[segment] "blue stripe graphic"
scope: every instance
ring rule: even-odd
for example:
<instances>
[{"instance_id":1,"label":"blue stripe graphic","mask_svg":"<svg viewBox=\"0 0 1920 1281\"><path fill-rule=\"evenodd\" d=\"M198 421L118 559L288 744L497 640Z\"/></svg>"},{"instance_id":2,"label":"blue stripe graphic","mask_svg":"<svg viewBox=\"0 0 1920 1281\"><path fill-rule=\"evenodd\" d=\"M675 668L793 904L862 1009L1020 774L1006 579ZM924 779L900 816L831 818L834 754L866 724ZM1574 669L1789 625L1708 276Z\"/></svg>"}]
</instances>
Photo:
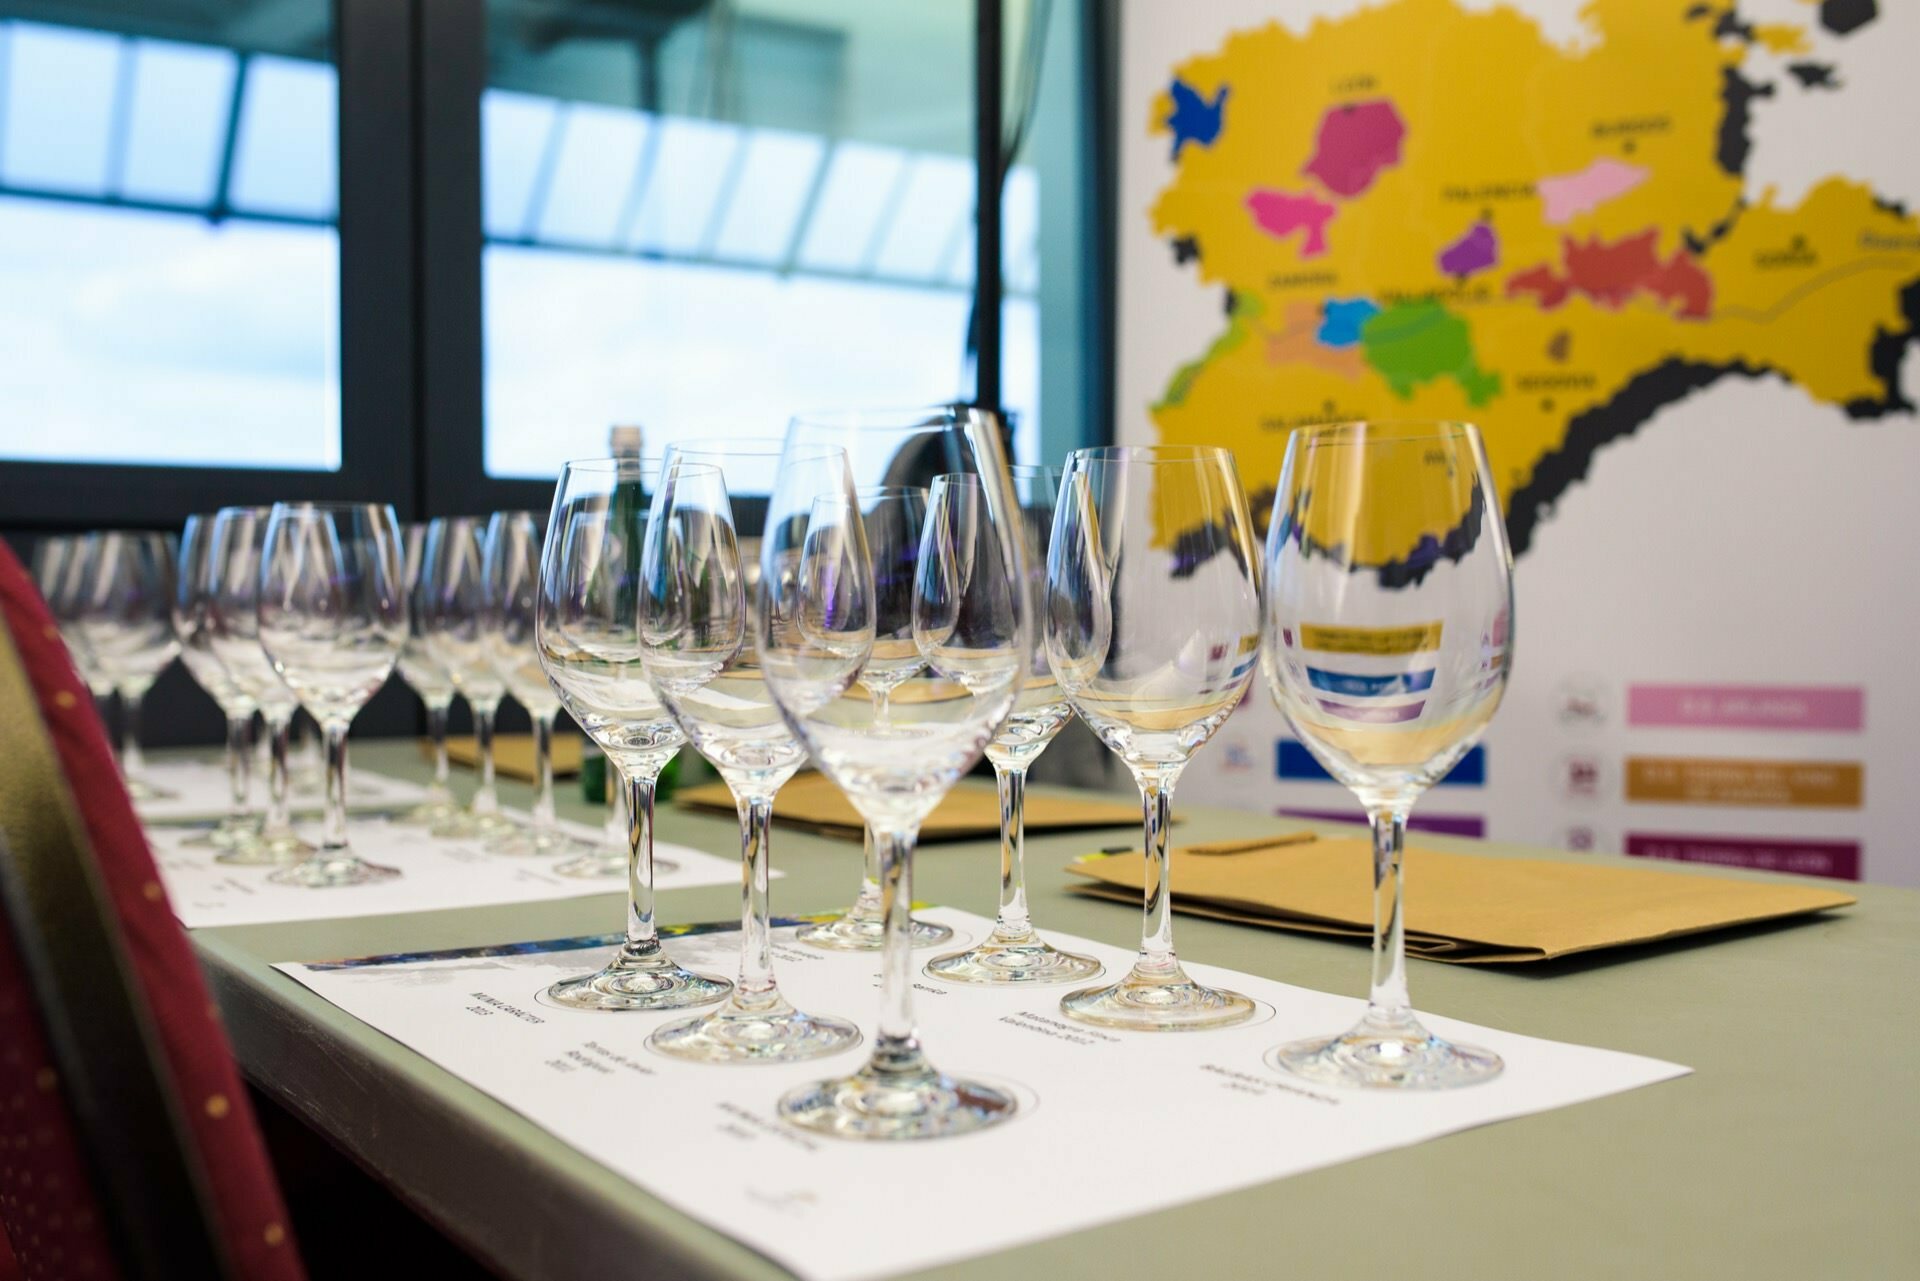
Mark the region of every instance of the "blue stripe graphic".
<instances>
[{"instance_id":1,"label":"blue stripe graphic","mask_svg":"<svg viewBox=\"0 0 1920 1281\"><path fill-rule=\"evenodd\" d=\"M1311 754L1304 744L1292 739L1279 739L1276 743L1276 777L1282 780L1299 781L1329 781L1332 777ZM1448 775L1440 780L1438 785L1483 786L1486 780L1486 757L1484 745L1476 745L1465 754Z\"/></svg>"},{"instance_id":2,"label":"blue stripe graphic","mask_svg":"<svg viewBox=\"0 0 1920 1281\"><path fill-rule=\"evenodd\" d=\"M1311 684L1316 689L1347 696L1368 697L1417 693L1429 690L1432 686L1435 673L1432 668L1387 675L1366 675L1329 671L1308 666L1306 670Z\"/></svg>"}]
</instances>

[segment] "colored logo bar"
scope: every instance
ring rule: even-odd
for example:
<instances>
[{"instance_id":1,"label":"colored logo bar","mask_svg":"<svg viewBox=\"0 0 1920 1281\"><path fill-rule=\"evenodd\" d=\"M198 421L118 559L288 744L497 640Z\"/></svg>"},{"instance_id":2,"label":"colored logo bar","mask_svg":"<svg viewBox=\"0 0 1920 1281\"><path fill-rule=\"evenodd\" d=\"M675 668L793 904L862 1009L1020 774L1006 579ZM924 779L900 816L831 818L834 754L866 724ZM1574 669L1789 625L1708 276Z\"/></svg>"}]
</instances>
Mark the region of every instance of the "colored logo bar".
<instances>
[{"instance_id":1,"label":"colored logo bar","mask_svg":"<svg viewBox=\"0 0 1920 1281\"><path fill-rule=\"evenodd\" d=\"M1626 762L1625 795L1628 801L1665 803L1768 807L1861 808L1864 789L1864 767L1856 762L1807 762L1705 758L1629 757Z\"/></svg>"},{"instance_id":2,"label":"colored logo bar","mask_svg":"<svg viewBox=\"0 0 1920 1281\"><path fill-rule=\"evenodd\" d=\"M1435 674L1433 668L1386 675L1368 675L1330 671L1308 666L1306 670L1311 686L1321 691L1351 697L1375 697L1425 692L1432 687Z\"/></svg>"},{"instance_id":3,"label":"colored logo bar","mask_svg":"<svg viewBox=\"0 0 1920 1281\"><path fill-rule=\"evenodd\" d=\"M1276 742L1276 777L1282 780L1301 781L1330 781L1331 776L1312 755L1308 748L1297 740L1279 738ZM1478 745L1468 751L1446 776L1440 780L1440 785L1483 785L1486 780L1486 757L1484 745Z\"/></svg>"},{"instance_id":4,"label":"colored logo bar","mask_svg":"<svg viewBox=\"0 0 1920 1281\"><path fill-rule=\"evenodd\" d=\"M1476 838L1485 836L1485 818L1477 815L1422 814L1417 811L1408 817L1408 830L1443 835ZM1278 816L1297 818L1308 821L1366 824L1368 820L1364 812L1282 807L1276 810Z\"/></svg>"},{"instance_id":5,"label":"colored logo bar","mask_svg":"<svg viewBox=\"0 0 1920 1281\"><path fill-rule=\"evenodd\" d=\"M1374 724L1399 724L1417 719L1424 709L1425 701L1399 704L1355 704L1320 698L1319 705L1329 715L1355 723Z\"/></svg>"},{"instance_id":6,"label":"colored logo bar","mask_svg":"<svg viewBox=\"0 0 1920 1281\"><path fill-rule=\"evenodd\" d=\"M1695 863L1704 863L1849 880L1859 880L1862 848L1857 842L1774 839L1741 836L1723 837L1629 833L1625 840L1625 852L1631 856Z\"/></svg>"},{"instance_id":7,"label":"colored logo bar","mask_svg":"<svg viewBox=\"0 0 1920 1281\"><path fill-rule=\"evenodd\" d=\"M1437 621L1400 627L1380 628L1303 624L1300 636L1302 647L1307 650L1343 654L1380 655L1401 655L1438 650L1444 623Z\"/></svg>"},{"instance_id":8,"label":"colored logo bar","mask_svg":"<svg viewBox=\"0 0 1920 1281\"><path fill-rule=\"evenodd\" d=\"M1643 684L1628 687L1628 721L1631 726L1821 731L1861 731L1864 726L1864 690L1860 687L1733 685L1687 685Z\"/></svg>"}]
</instances>

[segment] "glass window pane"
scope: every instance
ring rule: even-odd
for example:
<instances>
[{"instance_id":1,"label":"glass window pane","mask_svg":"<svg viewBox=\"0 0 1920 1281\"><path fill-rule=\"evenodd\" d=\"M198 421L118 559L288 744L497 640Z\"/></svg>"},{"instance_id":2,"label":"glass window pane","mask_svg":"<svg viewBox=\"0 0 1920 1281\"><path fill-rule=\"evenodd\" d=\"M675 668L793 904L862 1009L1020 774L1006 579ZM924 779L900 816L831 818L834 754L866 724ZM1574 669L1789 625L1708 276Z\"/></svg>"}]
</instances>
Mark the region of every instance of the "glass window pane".
<instances>
[{"instance_id":1,"label":"glass window pane","mask_svg":"<svg viewBox=\"0 0 1920 1281\"><path fill-rule=\"evenodd\" d=\"M761 129L749 136L715 245L715 255L723 260L777 264L784 260L796 222L812 194L813 181L826 147L823 138Z\"/></svg>"},{"instance_id":2,"label":"glass window pane","mask_svg":"<svg viewBox=\"0 0 1920 1281\"><path fill-rule=\"evenodd\" d=\"M846 142L835 149L800 250L799 261L801 267L852 272L867 266L876 249L876 231L898 194L898 185L907 168L907 153L900 150Z\"/></svg>"},{"instance_id":3,"label":"glass window pane","mask_svg":"<svg viewBox=\"0 0 1920 1281\"><path fill-rule=\"evenodd\" d=\"M487 90L482 99L482 129L488 145L487 162L483 169L483 223L487 237L514 240L529 234L533 196L543 161L561 120L556 100L499 90Z\"/></svg>"},{"instance_id":4,"label":"glass window pane","mask_svg":"<svg viewBox=\"0 0 1920 1281\"><path fill-rule=\"evenodd\" d=\"M737 127L687 118L668 117L661 122L654 159L628 247L669 254L695 254L710 242L716 227L715 209L742 142L742 133Z\"/></svg>"},{"instance_id":5,"label":"glass window pane","mask_svg":"<svg viewBox=\"0 0 1920 1281\"><path fill-rule=\"evenodd\" d=\"M169 10L165 40L152 39L155 14L130 0L68 0L71 27L0 20L0 348L0 460L335 470L340 464L334 70L323 58L331 43L327 5L288 7L273 0L241 0Z\"/></svg>"},{"instance_id":6,"label":"glass window pane","mask_svg":"<svg viewBox=\"0 0 1920 1281\"><path fill-rule=\"evenodd\" d=\"M634 111L580 104L565 110L562 140L545 185L533 194L541 209L537 236L541 241L610 247L615 244L640 165L649 128L648 118Z\"/></svg>"}]
</instances>

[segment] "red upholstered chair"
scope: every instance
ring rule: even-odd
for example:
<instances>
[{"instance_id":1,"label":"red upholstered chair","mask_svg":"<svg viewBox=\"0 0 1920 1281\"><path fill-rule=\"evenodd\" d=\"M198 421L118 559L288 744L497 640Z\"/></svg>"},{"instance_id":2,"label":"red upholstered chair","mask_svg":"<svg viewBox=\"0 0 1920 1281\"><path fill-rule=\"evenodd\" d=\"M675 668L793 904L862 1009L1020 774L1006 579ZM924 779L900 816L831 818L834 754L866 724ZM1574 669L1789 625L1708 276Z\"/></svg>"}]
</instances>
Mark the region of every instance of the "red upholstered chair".
<instances>
[{"instance_id":1,"label":"red upholstered chair","mask_svg":"<svg viewBox=\"0 0 1920 1281\"><path fill-rule=\"evenodd\" d=\"M118 777L101 724L44 605L16 558L0 543L0 957L0 1263L0 1278L228 1278L297 1281L304 1275L280 1194L221 1025L183 930L173 917L146 842Z\"/></svg>"}]
</instances>

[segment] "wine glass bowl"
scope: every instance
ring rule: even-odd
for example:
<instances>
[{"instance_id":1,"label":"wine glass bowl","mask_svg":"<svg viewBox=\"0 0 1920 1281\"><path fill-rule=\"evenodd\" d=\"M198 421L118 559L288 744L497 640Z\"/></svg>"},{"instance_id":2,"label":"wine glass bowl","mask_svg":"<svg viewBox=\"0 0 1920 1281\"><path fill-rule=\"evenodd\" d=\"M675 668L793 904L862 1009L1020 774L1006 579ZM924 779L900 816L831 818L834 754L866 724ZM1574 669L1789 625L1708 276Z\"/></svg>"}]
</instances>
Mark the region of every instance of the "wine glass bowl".
<instances>
[{"instance_id":1,"label":"wine glass bowl","mask_svg":"<svg viewBox=\"0 0 1920 1281\"><path fill-rule=\"evenodd\" d=\"M1084 449L1069 455L1057 504L1048 558L1045 648L1049 664L1073 708L1133 774L1144 799L1146 870L1141 948L1131 972L1114 984L1072 992L1061 1001L1064 1014L1082 1021L1130 1030L1191 1031L1242 1023L1256 1011L1249 997L1194 983L1180 965L1173 947L1167 842L1173 789L1186 765L1238 705L1252 678L1260 640L1259 570L1246 503L1230 453L1213 447L1151 446Z\"/></svg>"},{"instance_id":2,"label":"wine glass bowl","mask_svg":"<svg viewBox=\"0 0 1920 1281\"><path fill-rule=\"evenodd\" d=\"M1447 1043L1422 1027L1408 999L1404 951L1404 834L1409 808L1476 742L1500 704L1512 658L1511 556L1482 441L1471 425L1444 422L1352 423L1297 431L1289 439L1267 540L1264 675L1293 733L1366 807L1372 829L1375 906L1372 988L1366 1015L1351 1031L1282 1045L1268 1055L1274 1065L1320 1083L1377 1088L1444 1089L1486 1081L1503 1069L1490 1051Z\"/></svg>"},{"instance_id":3,"label":"wine glass bowl","mask_svg":"<svg viewBox=\"0 0 1920 1281\"><path fill-rule=\"evenodd\" d=\"M84 648L101 677L120 695L122 713L120 766L129 794L138 799L168 795L146 779L140 719L145 694L179 651L170 616L174 597L177 550L171 534L112 530L90 533L74 567L79 577L74 618Z\"/></svg>"}]
</instances>

